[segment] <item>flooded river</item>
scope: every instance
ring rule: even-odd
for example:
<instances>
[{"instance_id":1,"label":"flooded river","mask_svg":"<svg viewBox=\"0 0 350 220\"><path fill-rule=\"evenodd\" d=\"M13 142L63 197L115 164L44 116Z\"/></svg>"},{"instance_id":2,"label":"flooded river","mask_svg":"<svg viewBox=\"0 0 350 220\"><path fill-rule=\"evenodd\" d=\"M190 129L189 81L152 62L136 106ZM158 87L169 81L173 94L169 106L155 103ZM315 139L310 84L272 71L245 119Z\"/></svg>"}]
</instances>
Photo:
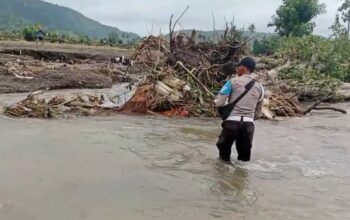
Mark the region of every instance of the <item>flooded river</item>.
<instances>
[{"instance_id":1,"label":"flooded river","mask_svg":"<svg viewBox=\"0 0 350 220\"><path fill-rule=\"evenodd\" d=\"M324 112L307 118L276 122L258 121L252 164L225 165L217 161L216 138L220 130L218 120L180 119L172 119L119 116L110 118L95 118L62 120L0 119L0 220L87 220L144 219L180 220L213 219L255 219L263 220L280 219L341 220L350 219L350 117L335 113ZM350 111L350 105L344 106Z\"/></svg>"}]
</instances>

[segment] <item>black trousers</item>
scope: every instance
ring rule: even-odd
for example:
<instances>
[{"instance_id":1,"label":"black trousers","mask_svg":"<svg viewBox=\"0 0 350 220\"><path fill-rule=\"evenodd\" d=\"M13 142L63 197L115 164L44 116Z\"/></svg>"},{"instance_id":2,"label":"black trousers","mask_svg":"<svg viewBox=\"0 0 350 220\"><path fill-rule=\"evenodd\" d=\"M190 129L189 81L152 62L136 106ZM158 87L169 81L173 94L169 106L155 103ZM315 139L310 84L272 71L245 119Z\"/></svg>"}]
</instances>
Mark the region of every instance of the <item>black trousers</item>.
<instances>
[{"instance_id":1,"label":"black trousers","mask_svg":"<svg viewBox=\"0 0 350 220\"><path fill-rule=\"evenodd\" d=\"M221 159L225 161L230 161L231 149L233 144L235 142L238 155L238 160L246 162L250 161L251 157L251 151L254 133L255 127L253 122L233 121L225 121L221 124L223 129L218 139L217 145Z\"/></svg>"}]
</instances>

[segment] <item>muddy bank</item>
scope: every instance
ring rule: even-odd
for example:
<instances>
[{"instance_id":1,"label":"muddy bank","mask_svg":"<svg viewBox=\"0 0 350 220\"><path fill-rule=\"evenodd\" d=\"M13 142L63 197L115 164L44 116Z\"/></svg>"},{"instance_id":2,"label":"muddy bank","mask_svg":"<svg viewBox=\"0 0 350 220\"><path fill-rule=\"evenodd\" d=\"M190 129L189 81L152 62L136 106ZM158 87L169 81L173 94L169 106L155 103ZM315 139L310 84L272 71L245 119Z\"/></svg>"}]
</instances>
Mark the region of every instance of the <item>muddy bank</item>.
<instances>
[{"instance_id":1,"label":"muddy bank","mask_svg":"<svg viewBox=\"0 0 350 220\"><path fill-rule=\"evenodd\" d=\"M43 49L38 48L40 49L24 49L20 48L6 49L0 50L0 53L7 54L17 55L19 56L21 55L33 57L35 59L39 59L50 60L54 61L58 60L63 62L67 62L72 60L76 60L87 59L103 61L104 62L112 57L112 55L101 54L95 54L79 52L61 51L55 51Z\"/></svg>"},{"instance_id":2,"label":"muddy bank","mask_svg":"<svg viewBox=\"0 0 350 220\"><path fill-rule=\"evenodd\" d=\"M111 87L113 83L111 78L100 74L90 73L82 73L68 69L61 69L60 71L48 73L40 73L36 75L37 76L30 80L23 80L15 78L11 76L6 75L3 71L0 71L0 93L18 93L34 91L48 88L52 90L56 89L83 88L106 88Z\"/></svg>"},{"instance_id":3,"label":"muddy bank","mask_svg":"<svg viewBox=\"0 0 350 220\"><path fill-rule=\"evenodd\" d=\"M58 59L60 60L64 59L69 60L69 58L74 59L88 59L103 60L116 56L129 56L133 53L130 50L118 48L108 47L103 46L99 47L79 45L61 44L53 43L37 44L29 42L21 41L0 41L0 53L7 53L17 55L28 55L40 59L45 58L43 59L54 60Z\"/></svg>"},{"instance_id":4,"label":"muddy bank","mask_svg":"<svg viewBox=\"0 0 350 220\"><path fill-rule=\"evenodd\" d=\"M85 88L94 89L109 88L115 83L130 81L130 77L123 79L123 71L125 67L110 63L110 58L115 56L126 55L126 51L113 50L105 48L95 48L72 46L70 47L50 44L48 45L23 44L7 43L0 42L0 93L12 93L31 92L42 89L48 89L52 90L63 89L81 89Z\"/></svg>"}]
</instances>

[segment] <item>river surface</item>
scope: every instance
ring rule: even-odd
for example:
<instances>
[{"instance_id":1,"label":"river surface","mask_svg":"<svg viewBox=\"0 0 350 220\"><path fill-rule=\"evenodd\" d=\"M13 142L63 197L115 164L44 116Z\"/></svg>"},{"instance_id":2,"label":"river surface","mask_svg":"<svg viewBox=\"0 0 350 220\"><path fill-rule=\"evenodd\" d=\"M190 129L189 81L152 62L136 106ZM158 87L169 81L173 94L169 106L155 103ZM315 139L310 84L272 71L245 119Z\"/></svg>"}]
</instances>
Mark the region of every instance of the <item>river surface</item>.
<instances>
[{"instance_id":1,"label":"river surface","mask_svg":"<svg viewBox=\"0 0 350 220\"><path fill-rule=\"evenodd\" d=\"M0 118L0 220L76 220L159 219L163 220L232 219L264 220L279 219L311 220L350 219L350 116L331 112L322 112L310 117L293 119L279 122L260 121L256 123L257 130L252 163L227 165L217 161L216 138L220 131L218 120L178 119L121 116L105 118L87 118L60 120L44 120ZM342 106L350 111L350 104Z\"/></svg>"}]
</instances>

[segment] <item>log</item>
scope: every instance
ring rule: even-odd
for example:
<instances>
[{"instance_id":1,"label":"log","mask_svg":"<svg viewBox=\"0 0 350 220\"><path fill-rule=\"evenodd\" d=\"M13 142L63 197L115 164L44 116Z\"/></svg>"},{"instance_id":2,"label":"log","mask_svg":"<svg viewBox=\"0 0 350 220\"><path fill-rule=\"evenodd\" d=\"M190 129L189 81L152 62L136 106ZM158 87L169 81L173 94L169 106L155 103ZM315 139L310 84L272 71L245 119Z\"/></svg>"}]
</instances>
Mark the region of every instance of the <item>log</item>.
<instances>
[{"instance_id":1,"label":"log","mask_svg":"<svg viewBox=\"0 0 350 220\"><path fill-rule=\"evenodd\" d=\"M267 120L272 120L276 117L275 116L268 108L264 107L262 109L262 118L269 119Z\"/></svg>"},{"instance_id":2,"label":"log","mask_svg":"<svg viewBox=\"0 0 350 220\"><path fill-rule=\"evenodd\" d=\"M344 97L345 101L349 101L350 99L350 90L342 89L344 90L338 90L337 93L339 95L343 97Z\"/></svg>"},{"instance_id":3,"label":"log","mask_svg":"<svg viewBox=\"0 0 350 220\"><path fill-rule=\"evenodd\" d=\"M291 64L289 60L288 60L286 64L282 66L280 66L269 71L268 71L267 75L269 79L274 83L272 84L276 84L277 82L279 72L284 69L290 67Z\"/></svg>"},{"instance_id":4,"label":"log","mask_svg":"<svg viewBox=\"0 0 350 220\"><path fill-rule=\"evenodd\" d=\"M331 110L339 112L345 114L347 114L347 111L346 110L334 107L315 107L314 110Z\"/></svg>"},{"instance_id":5,"label":"log","mask_svg":"<svg viewBox=\"0 0 350 220\"><path fill-rule=\"evenodd\" d=\"M309 113L320 104L322 103L322 100L319 100L310 106L305 110L304 109L303 115L307 115Z\"/></svg>"},{"instance_id":6,"label":"log","mask_svg":"<svg viewBox=\"0 0 350 220\"><path fill-rule=\"evenodd\" d=\"M70 100L64 102L58 105L51 106L51 108L56 108L68 105L73 102L74 102L79 99L79 97L75 97L77 98L74 98Z\"/></svg>"},{"instance_id":7,"label":"log","mask_svg":"<svg viewBox=\"0 0 350 220\"><path fill-rule=\"evenodd\" d=\"M21 76L15 73L14 72L14 77L18 79L30 80L34 78L34 77Z\"/></svg>"},{"instance_id":8,"label":"log","mask_svg":"<svg viewBox=\"0 0 350 220\"><path fill-rule=\"evenodd\" d=\"M317 101L306 109L306 110L303 111L303 115L305 115L309 113L314 109L318 107L318 105L319 105L323 102L330 99L332 97L325 97L327 98L323 98Z\"/></svg>"}]
</instances>

